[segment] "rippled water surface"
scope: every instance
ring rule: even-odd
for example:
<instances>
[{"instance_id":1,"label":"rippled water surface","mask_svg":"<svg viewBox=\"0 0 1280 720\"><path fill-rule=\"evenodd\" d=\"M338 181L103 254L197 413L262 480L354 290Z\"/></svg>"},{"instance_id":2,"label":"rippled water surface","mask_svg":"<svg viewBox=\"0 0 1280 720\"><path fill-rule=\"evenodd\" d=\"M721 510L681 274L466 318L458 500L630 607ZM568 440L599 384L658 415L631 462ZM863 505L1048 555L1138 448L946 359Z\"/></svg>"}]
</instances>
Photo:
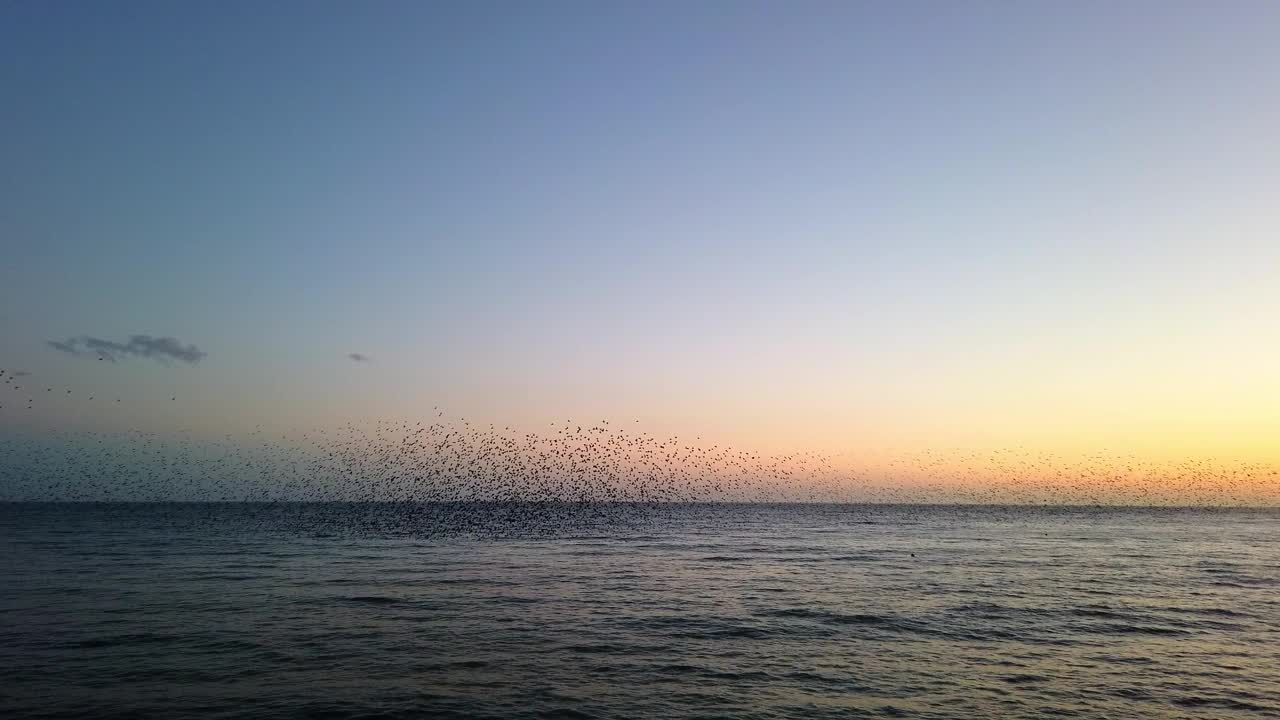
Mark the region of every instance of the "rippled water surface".
<instances>
[{"instance_id":1,"label":"rippled water surface","mask_svg":"<svg viewBox=\"0 0 1280 720\"><path fill-rule=\"evenodd\" d=\"M748 717L1275 717L1280 709L1280 515L1272 511L820 506L330 506L0 504L0 613L0 715L7 717Z\"/></svg>"}]
</instances>

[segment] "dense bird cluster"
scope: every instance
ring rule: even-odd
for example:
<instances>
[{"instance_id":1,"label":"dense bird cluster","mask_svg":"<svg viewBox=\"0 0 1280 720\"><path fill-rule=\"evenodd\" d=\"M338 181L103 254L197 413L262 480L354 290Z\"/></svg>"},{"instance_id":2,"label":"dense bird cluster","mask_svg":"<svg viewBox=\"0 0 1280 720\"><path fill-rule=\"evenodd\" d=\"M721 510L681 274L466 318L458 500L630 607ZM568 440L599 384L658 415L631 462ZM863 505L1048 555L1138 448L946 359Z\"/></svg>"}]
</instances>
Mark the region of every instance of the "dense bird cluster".
<instances>
[{"instance_id":1,"label":"dense bird cluster","mask_svg":"<svg viewBox=\"0 0 1280 720\"><path fill-rule=\"evenodd\" d=\"M12 437L3 442L3 486L30 499L184 501L188 500L245 501L430 502L659 502L823 500L836 473L827 458L814 452L769 455L719 446L704 447L680 439L610 429L607 423L585 426L567 423L544 435L438 419L433 423L385 422L268 435L262 429L213 441L153 433L61 433L33 438Z\"/></svg>"},{"instance_id":2,"label":"dense bird cluster","mask_svg":"<svg viewBox=\"0 0 1280 720\"><path fill-rule=\"evenodd\" d=\"M261 429L211 440L180 434L63 432L30 437L15 433L0 437L0 500L201 501L388 503L405 507L452 503L633 505L699 502L833 502L1103 505L1280 505L1280 471L1268 465L1201 460L1162 464L1128 456L1096 455L1077 460L1029 450L925 452L876 467L854 468L815 451L772 454L644 431L635 423L556 421L540 433L473 423L433 407L429 420L380 422L281 432ZM71 389L33 384L30 374L0 370L0 381L21 400L0 402L0 415L26 412L45 394L71 395ZM83 402L97 402L95 395L84 393Z\"/></svg>"}]
</instances>

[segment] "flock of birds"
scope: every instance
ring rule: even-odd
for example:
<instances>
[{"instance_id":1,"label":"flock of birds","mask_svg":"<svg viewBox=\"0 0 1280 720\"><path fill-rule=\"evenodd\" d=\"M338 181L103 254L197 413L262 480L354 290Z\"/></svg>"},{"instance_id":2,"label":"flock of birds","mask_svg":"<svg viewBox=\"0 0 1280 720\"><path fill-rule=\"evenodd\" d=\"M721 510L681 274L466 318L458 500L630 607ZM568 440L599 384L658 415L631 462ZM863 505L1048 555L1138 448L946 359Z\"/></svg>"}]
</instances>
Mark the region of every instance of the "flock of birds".
<instances>
[{"instance_id":1,"label":"flock of birds","mask_svg":"<svg viewBox=\"0 0 1280 720\"><path fill-rule=\"evenodd\" d=\"M408 509L426 504L489 503L530 506L580 503L620 505L721 502L811 502L1087 505L1280 505L1280 469L1267 465L1206 460L1160 463L1129 456L1096 456L1074 459L1023 449L988 451L927 451L872 467L853 468L817 451L772 454L643 431L636 422L554 422L538 433L474 423L433 408L429 420L389 421L287 431L253 430L212 439L182 433L112 432L0 433L0 500L69 501L244 501L271 504L302 502L381 503ZM71 389L33 383L31 374L0 369L4 391L20 400L0 400L0 419L30 411L42 397L73 395ZM83 402L96 402L95 395L84 393Z\"/></svg>"}]
</instances>

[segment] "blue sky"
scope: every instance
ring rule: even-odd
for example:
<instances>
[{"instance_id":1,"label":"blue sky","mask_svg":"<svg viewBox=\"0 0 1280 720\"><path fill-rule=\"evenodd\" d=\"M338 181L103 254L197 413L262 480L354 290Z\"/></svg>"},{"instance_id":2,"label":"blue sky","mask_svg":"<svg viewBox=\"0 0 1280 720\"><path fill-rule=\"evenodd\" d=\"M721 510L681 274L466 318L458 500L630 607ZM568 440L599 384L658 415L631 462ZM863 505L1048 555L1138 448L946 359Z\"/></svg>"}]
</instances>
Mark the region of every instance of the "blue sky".
<instances>
[{"instance_id":1,"label":"blue sky","mask_svg":"<svg viewBox=\"0 0 1280 720\"><path fill-rule=\"evenodd\" d=\"M65 381L157 398L180 388L210 415L231 423L266 417L336 419L345 413L410 415L434 403L500 420L566 415L641 416L672 428L840 447L845 442L1019 441L1028 426L1044 438L1079 437L1104 424L1110 440L1147 435L1185 416L1181 432L1262 434L1276 428L1263 406L1280 395L1262 367L1276 352L1280 162L1280 8L1273 3L412 3L66 3L9 3L0 13L0 238L0 317L7 363ZM122 340L135 333L176 337L209 353L196 368L132 362L106 367L51 351L44 342L83 335Z\"/></svg>"}]
</instances>

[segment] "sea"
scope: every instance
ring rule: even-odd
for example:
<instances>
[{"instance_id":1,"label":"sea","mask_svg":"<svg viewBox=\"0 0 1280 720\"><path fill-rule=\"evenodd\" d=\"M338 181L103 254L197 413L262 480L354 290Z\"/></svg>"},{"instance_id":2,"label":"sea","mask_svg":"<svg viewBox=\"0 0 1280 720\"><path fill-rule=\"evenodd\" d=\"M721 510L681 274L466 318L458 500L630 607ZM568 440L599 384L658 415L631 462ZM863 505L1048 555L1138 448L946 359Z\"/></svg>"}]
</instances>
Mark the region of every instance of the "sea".
<instances>
[{"instance_id":1,"label":"sea","mask_svg":"<svg viewBox=\"0 0 1280 720\"><path fill-rule=\"evenodd\" d=\"M1280 718L1280 511L1259 509L579 503L315 504L192 503L6 503L0 510L0 718Z\"/></svg>"}]
</instances>

